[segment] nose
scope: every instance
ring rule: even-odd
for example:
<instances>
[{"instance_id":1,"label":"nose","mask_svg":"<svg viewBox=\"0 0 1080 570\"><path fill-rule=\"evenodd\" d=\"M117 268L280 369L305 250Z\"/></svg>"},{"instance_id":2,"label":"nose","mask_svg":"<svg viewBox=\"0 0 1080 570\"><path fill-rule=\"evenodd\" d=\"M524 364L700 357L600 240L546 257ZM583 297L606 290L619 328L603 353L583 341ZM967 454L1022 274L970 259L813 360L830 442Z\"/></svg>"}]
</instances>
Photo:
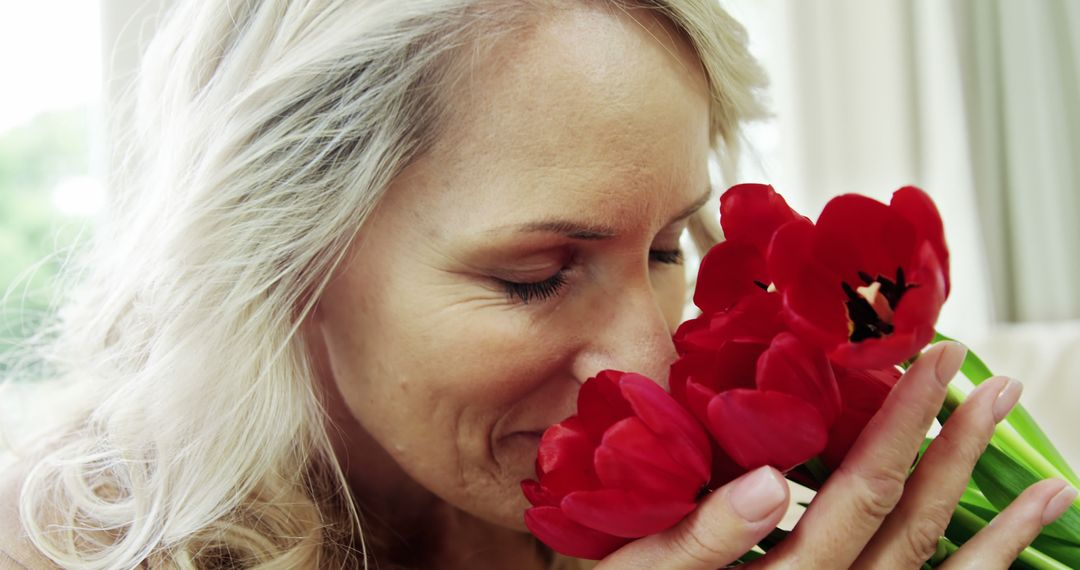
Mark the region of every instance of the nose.
<instances>
[{"instance_id":1,"label":"nose","mask_svg":"<svg viewBox=\"0 0 1080 570\"><path fill-rule=\"evenodd\" d=\"M667 388L669 366L677 358L669 326L651 285L647 281L640 286L624 286L609 292L595 303L588 317L589 326L583 327L584 339L582 347L575 360L573 373L580 383L606 369L613 369L645 375Z\"/></svg>"}]
</instances>

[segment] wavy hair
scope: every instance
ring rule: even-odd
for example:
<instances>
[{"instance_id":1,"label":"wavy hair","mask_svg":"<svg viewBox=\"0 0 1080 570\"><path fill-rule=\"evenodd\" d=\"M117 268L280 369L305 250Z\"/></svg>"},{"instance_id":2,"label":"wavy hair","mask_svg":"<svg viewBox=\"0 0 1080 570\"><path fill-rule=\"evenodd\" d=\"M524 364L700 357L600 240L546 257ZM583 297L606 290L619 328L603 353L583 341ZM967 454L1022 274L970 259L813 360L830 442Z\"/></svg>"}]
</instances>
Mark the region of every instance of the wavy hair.
<instances>
[{"instance_id":1,"label":"wavy hair","mask_svg":"<svg viewBox=\"0 0 1080 570\"><path fill-rule=\"evenodd\" d=\"M19 496L19 516L34 546L57 565L81 568L249 568L353 567L379 560L380 545L362 532L365 526L334 453L301 325L391 180L440 135L448 97L468 75L469 67L508 35L534 25L547 10L566 9L565 0L199 0L178 3L148 48L138 75L133 126L121 146L125 165L112 190L109 212L79 265L37 360L76 397L68 421L43 440ZM747 50L744 30L714 0L588 1L619 10L649 9L671 22L696 50L710 83L713 147L720 164L731 166L741 121L762 116L758 95L765 78ZM691 225L695 239L706 248L718 239L707 213Z\"/></svg>"}]
</instances>

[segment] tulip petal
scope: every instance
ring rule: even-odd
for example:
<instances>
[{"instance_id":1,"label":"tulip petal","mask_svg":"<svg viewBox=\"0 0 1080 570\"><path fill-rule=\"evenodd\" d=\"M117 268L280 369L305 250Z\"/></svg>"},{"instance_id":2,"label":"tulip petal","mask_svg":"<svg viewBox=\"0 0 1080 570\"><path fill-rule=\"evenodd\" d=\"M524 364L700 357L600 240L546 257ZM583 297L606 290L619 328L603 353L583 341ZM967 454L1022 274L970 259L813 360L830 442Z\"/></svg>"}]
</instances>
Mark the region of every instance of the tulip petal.
<instances>
[{"instance_id":1,"label":"tulip petal","mask_svg":"<svg viewBox=\"0 0 1080 570\"><path fill-rule=\"evenodd\" d=\"M770 465L782 471L787 471L815 456L823 450L827 441L827 430L820 414L814 406L794 396L785 393L738 389L718 394L708 405L709 428L718 443L736 463L749 471L764 465Z\"/></svg>"},{"instance_id":2,"label":"tulip petal","mask_svg":"<svg viewBox=\"0 0 1080 570\"><path fill-rule=\"evenodd\" d=\"M828 443L821 455L823 462L830 468L837 468L867 424L877 412L900 376L896 369L876 370L857 369L835 366L835 375L842 394L843 405L841 413L830 429Z\"/></svg>"},{"instance_id":3,"label":"tulip petal","mask_svg":"<svg viewBox=\"0 0 1080 570\"><path fill-rule=\"evenodd\" d=\"M737 388L755 388L756 361L767 345L736 342L725 343L719 351L692 353L681 357L671 365L669 377L672 396L702 422L707 421L707 406L712 397L720 391Z\"/></svg>"},{"instance_id":4,"label":"tulip petal","mask_svg":"<svg viewBox=\"0 0 1080 570\"><path fill-rule=\"evenodd\" d=\"M841 392L842 406L844 410L859 410L873 414L879 410L883 402L902 375L896 368L876 369L850 368L833 364L836 380Z\"/></svg>"},{"instance_id":5,"label":"tulip petal","mask_svg":"<svg viewBox=\"0 0 1080 570\"><path fill-rule=\"evenodd\" d=\"M622 393L642 422L667 445L667 451L676 462L697 475L703 480L708 481L711 460L708 437L703 427L659 385L646 377L634 374L627 374L619 381Z\"/></svg>"},{"instance_id":6,"label":"tulip petal","mask_svg":"<svg viewBox=\"0 0 1080 570\"><path fill-rule=\"evenodd\" d=\"M711 374L716 368L717 355L713 352L704 351L685 354L679 357L669 368L669 389L673 398L683 406L688 406L687 385L691 378Z\"/></svg>"},{"instance_id":7,"label":"tulip petal","mask_svg":"<svg viewBox=\"0 0 1080 570\"><path fill-rule=\"evenodd\" d=\"M715 441L712 442L713 454L712 477L709 483L709 489L714 490L737 478L747 471L735 462Z\"/></svg>"},{"instance_id":8,"label":"tulip petal","mask_svg":"<svg viewBox=\"0 0 1080 570\"><path fill-rule=\"evenodd\" d=\"M709 327L710 316L706 314L702 314L695 318L682 322L673 335L672 339L678 354L683 355L698 351L698 347L692 342L687 342L688 337L692 338L702 331L707 331Z\"/></svg>"},{"instance_id":9,"label":"tulip petal","mask_svg":"<svg viewBox=\"0 0 1080 570\"><path fill-rule=\"evenodd\" d=\"M628 402L624 399L617 383L624 373L611 370L604 370L586 381L579 390L577 401L578 416L595 444L599 442L607 428L622 419L631 416L633 412Z\"/></svg>"},{"instance_id":10,"label":"tulip petal","mask_svg":"<svg viewBox=\"0 0 1080 570\"><path fill-rule=\"evenodd\" d=\"M840 365L853 368L880 368L895 365L906 361L918 352L920 347L925 345L928 341L920 343L916 335L909 331L897 331L892 334L879 338L866 339L858 342L847 342L836 346L829 354L830 360Z\"/></svg>"},{"instance_id":11,"label":"tulip petal","mask_svg":"<svg viewBox=\"0 0 1080 570\"><path fill-rule=\"evenodd\" d=\"M548 428L542 435L538 450L537 463L538 476L560 468L580 469L584 466L590 465L592 460L592 453L595 445L585 430L583 422L579 416L573 416Z\"/></svg>"},{"instance_id":12,"label":"tulip petal","mask_svg":"<svg viewBox=\"0 0 1080 570\"><path fill-rule=\"evenodd\" d=\"M770 185L748 183L733 186L722 195L720 201L720 222L727 240L745 243L753 247L763 256L773 234L782 225L801 218Z\"/></svg>"},{"instance_id":13,"label":"tulip petal","mask_svg":"<svg viewBox=\"0 0 1080 570\"><path fill-rule=\"evenodd\" d=\"M848 340L848 318L841 278L824 267L815 264L810 245L814 238L815 227L808 222L798 221L787 224L778 230L770 246L768 258L769 270L782 297L782 308L787 325L802 338L822 348L828 349Z\"/></svg>"},{"instance_id":14,"label":"tulip petal","mask_svg":"<svg viewBox=\"0 0 1080 570\"><path fill-rule=\"evenodd\" d=\"M521 488L527 499L533 506L558 506L562 496L557 496L546 489L538 482L534 480L525 480L521 482Z\"/></svg>"},{"instance_id":15,"label":"tulip petal","mask_svg":"<svg viewBox=\"0 0 1080 570\"><path fill-rule=\"evenodd\" d=\"M727 311L713 315L709 323L709 334L728 341L749 342L768 344L776 335L785 330L782 313L781 296L773 293L749 296Z\"/></svg>"},{"instance_id":16,"label":"tulip petal","mask_svg":"<svg viewBox=\"0 0 1080 570\"><path fill-rule=\"evenodd\" d=\"M764 343L736 342L728 342L714 352L713 368L709 369L704 368L693 371L690 376L690 380L707 387L714 392L720 392L731 389L740 388L755 388L756 363L759 357L769 346Z\"/></svg>"},{"instance_id":17,"label":"tulip petal","mask_svg":"<svg viewBox=\"0 0 1080 570\"><path fill-rule=\"evenodd\" d=\"M729 342L716 351L693 353L681 357L670 366L669 378L672 396L702 422L706 421L707 415L706 410L708 403L715 394L721 391L737 388L754 388L756 361L767 345L736 342Z\"/></svg>"},{"instance_id":18,"label":"tulip petal","mask_svg":"<svg viewBox=\"0 0 1080 570\"><path fill-rule=\"evenodd\" d=\"M715 245L704 256L699 267L698 278L700 285L695 288L694 302L703 312L710 313L728 310L742 299L751 296L765 294L765 289L771 281L766 270L765 257L760 250L742 243L731 241L726 241Z\"/></svg>"},{"instance_id":19,"label":"tulip petal","mask_svg":"<svg viewBox=\"0 0 1080 570\"><path fill-rule=\"evenodd\" d=\"M708 482L709 474L696 473L687 465L674 460L669 452L667 442L659 438L639 418L628 418L613 426L605 435L603 443L595 452L595 469L603 488L613 488L639 492L645 495L683 500L693 500L702 487Z\"/></svg>"},{"instance_id":20,"label":"tulip petal","mask_svg":"<svg viewBox=\"0 0 1080 570\"><path fill-rule=\"evenodd\" d=\"M801 276L790 285L781 290L785 320L791 330L807 341L825 349L849 342L849 320L844 293L839 280L830 275L824 273L822 269L811 266L806 266Z\"/></svg>"},{"instance_id":21,"label":"tulip petal","mask_svg":"<svg viewBox=\"0 0 1080 570\"><path fill-rule=\"evenodd\" d=\"M740 342L768 344L775 335L784 330L783 316L780 296L776 294L762 294L747 297L728 310L688 321L677 330L675 338L676 347L680 354L685 354L720 350L727 342ZM706 287L703 282L699 287Z\"/></svg>"},{"instance_id":22,"label":"tulip petal","mask_svg":"<svg viewBox=\"0 0 1080 570\"><path fill-rule=\"evenodd\" d=\"M650 497L619 489L603 489L601 490L570 493L562 500L561 508L568 518L583 525L611 535L629 538L635 538L654 534L670 528L681 520L697 506L694 501L680 501Z\"/></svg>"},{"instance_id":23,"label":"tulip petal","mask_svg":"<svg viewBox=\"0 0 1080 570\"><path fill-rule=\"evenodd\" d=\"M928 242L922 244L908 273L914 286L906 291L895 308L894 323L897 330L906 330L927 329L932 331L948 293L947 281L948 277L946 270L942 267L933 246ZM917 348L923 348L924 344Z\"/></svg>"},{"instance_id":24,"label":"tulip petal","mask_svg":"<svg viewBox=\"0 0 1080 570\"><path fill-rule=\"evenodd\" d=\"M929 242L936 254L945 276L945 295L949 293L949 253L945 241L943 224L938 210L928 195L920 189L913 186L906 186L894 192L889 206L899 215L903 217L914 226L919 236Z\"/></svg>"},{"instance_id":25,"label":"tulip petal","mask_svg":"<svg viewBox=\"0 0 1080 570\"><path fill-rule=\"evenodd\" d=\"M817 407L826 425L831 425L840 412L841 402L840 392L831 366L825 352L800 341L796 336L789 333L783 333L774 338L770 346L760 357L757 362L757 386L760 390L781 392L795 396Z\"/></svg>"},{"instance_id":26,"label":"tulip petal","mask_svg":"<svg viewBox=\"0 0 1080 570\"><path fill-rule=\"evenodd\" d=\"M861 284L859 271L872 275L891 276L909 257L915 245L915 228L890 210L889 206L865 196L854 194L845 194L832 199L826 204L814 228L812 245L814 258L851 285Z\"/></svg>"},{"instance_id":27,"label":"tulip petal","mask_svg":"<svg viewBox=\"0 0 1080 570\"><path fill-rule=\"evenodd\" d=\"M531 508L525 511L525 525L542 542L556 551L569 557L596 560L602 559L630 541L626 538L616 537L581 525L571 520L557 507L544 506Z\"/></svg>"},{"instance_id":28,"label":"tulip petal","mask_svg":"<svg viewBox=\"0 0 1080 570\"><path fill-rule=\"evenodd\" d=\"M814 231L814 225L807 220L797 220L778 228L774 234L766 255L768 272L777 288L782 290L785 286L797 282L803 271L804 266L812 260L812 247Z\"/></svg>"},{"instance_id":29,"label":"tulip petal","mask_svg":"<svg viewBox=\"0 0 1080 570\"><path fill-rule=\"evenodd\" d=\"M700 422L707 422L707 411L708 404L716 394L716 392L703 385L696 382L689 382L687 385L687 407Z\"/></svg>"},{"instance_id":30,"label":"tulip petal","mask_svg":"<svg viewBox=\"0 0 1080 570\"><path fill-rule=\"evenodd\" d=\"M553 470L540 476L540 483L549 494L558 497L562 497L571 492L583 490L597 489L601 487L590 458L589 464L574 466L568 466Z\"/></svg>"}]
</instances>

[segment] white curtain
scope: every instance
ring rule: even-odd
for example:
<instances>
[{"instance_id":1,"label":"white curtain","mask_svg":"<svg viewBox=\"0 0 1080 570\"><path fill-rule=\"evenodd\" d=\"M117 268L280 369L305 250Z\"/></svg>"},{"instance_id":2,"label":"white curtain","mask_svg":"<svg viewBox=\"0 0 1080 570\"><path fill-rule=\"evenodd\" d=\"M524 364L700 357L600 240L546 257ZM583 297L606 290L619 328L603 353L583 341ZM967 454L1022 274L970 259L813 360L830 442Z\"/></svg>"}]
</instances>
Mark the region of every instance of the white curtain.
<instances>
[{"instance_id":1,"label":"white curtain","mask_svg":"<svg viewBox=\"0 0 1080 570\"><path fill-rule=\"evenodd\" d=\"M961 54L975 186L986 230L984 234L990 253L990 267L995 285L994 304L1006 320L1026 321L1080 318L1080 296L1076 295L1080 274L1080 59L1080 2L1073 0L953 0L953 7Z\"/></svg>"}]
</instances>

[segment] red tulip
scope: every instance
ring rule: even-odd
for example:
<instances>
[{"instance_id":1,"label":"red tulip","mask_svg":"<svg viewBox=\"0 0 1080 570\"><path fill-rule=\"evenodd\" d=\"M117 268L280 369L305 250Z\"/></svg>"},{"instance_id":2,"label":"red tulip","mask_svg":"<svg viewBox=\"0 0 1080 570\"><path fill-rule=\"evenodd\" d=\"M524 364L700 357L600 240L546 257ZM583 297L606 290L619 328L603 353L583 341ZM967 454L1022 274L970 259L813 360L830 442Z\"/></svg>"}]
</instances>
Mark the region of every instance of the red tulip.
<instances>
[{"instance_id":1,"label":"red tulip","mask_svg":"<svg viewBox=\"0 0 1080 570\"><path fill-rule=\"evenodd\" d=\"M764 294L772 282L767 269L766 254L773 235L777 229L790 222L805 219L789 207L782 197L769 185L757 184L740 184L729 189L720 197L720 221L726 240L713 246L702 259L698 275L698 285L695 290L694 302L705 313L726 311L744 298Z\"/></svg>"},{"instance_id":2,"label":"red tulip","mask_svg":"<svg viewBox=\"0 0 1080 570\"><path fill-rule=\"evenodd\" d=\"M785 329L778 293L748 296L727 311L704 315L683 324L674 337L681 356L670 369L672 395L708 426L718 447L713 456L731 460L714 462L713 483L730 480L747 470L766 463L785 471L819 453L827 467L838 466L870 418L875 414L899 377L897 369L872 370L850 369L829 361L823 351L803 342Z\"/></svg>"},{"instance_id":3,"label":"red tulip","mask_svg":"<svg viewBox=\"0 0 1080 570\"><path fill-rule=\"evenodd\" d=\"M708 487L712 459L709 440L702 426L661 387L644 376L606 370L585 382L578 394L578 414L547 429L542 437L536 466L538 480L523 481L522 488L533 507L525 511L525 524L534 535L557 551L573 557L601 559L632 539L660 532L676 524L695 508L700 495Z\"/></svg>"},{"instance_id":4,"label":"red tulip","mask_svg":"<svg viewBox=\"0 0 1080 570\"><path fill-rule=\"evenodd\" d=\"M703 422L723 452L745 471L769 464L785 472L824 451L828 440L828 431L840 414L841 400L832 368L823 352L802 342L792 334L783 331L766 343L737 341L718 342L715 350L704 350L683 355L671 368L671 393Z\"/></svg>"},{"instance_id":5,"label":"red tulip","mask_svg":"<svg viewBox=\"0 0 1080 570\"><path fill-rule=\"evenodd\" d=\"M949 291L949 261L940 217L930 198L918 188L906 187L895 192L889 206L859 195L844 195L829 201L816 224L801 220L790 222L775 232L768 254L768 273L782 297L786 318L793 332L826 350L833 361L850 368L885 369L911 358L933 338L936 319Z\"/></svg>"}]
</instances>

